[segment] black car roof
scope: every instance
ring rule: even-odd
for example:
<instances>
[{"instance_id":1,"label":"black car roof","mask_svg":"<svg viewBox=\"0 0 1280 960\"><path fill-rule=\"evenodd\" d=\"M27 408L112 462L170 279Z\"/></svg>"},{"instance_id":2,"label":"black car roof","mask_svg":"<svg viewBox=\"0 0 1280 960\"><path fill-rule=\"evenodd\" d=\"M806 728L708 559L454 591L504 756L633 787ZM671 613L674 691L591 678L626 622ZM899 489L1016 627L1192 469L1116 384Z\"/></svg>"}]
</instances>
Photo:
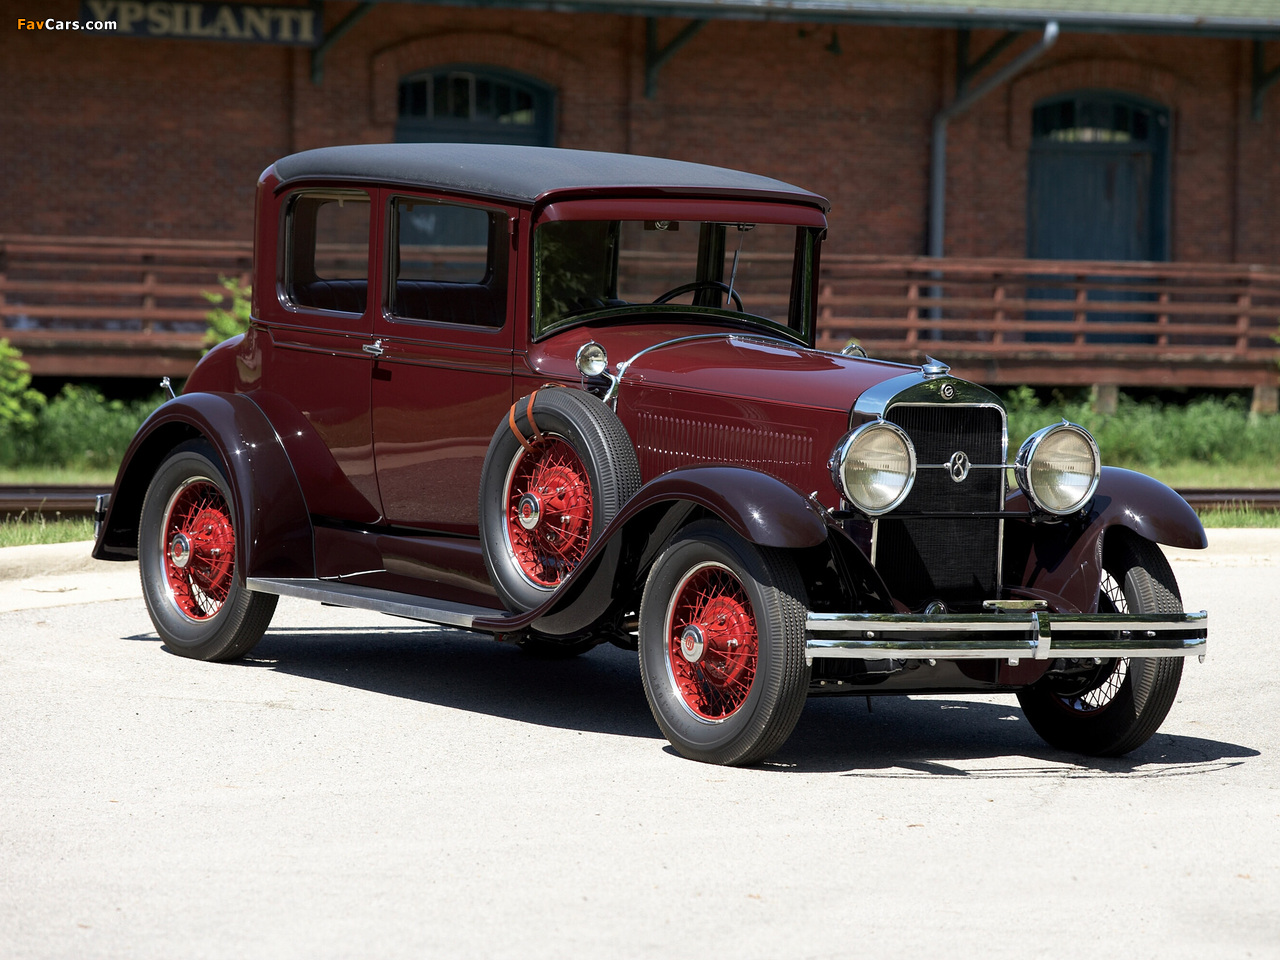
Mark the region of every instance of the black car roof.
<instances>
[{"instance_id":1,"label":"black car roof","mask_svg":"<svg viewBox=\"0 0 1280 960\"><path fill-rule=\"evenodd\" d=\"M355 179L443 189L472 195L525 203L531 203L557 193L651 192L726 196L799 202L830 209L826 199L788 183L759 175L704 164L635 155L528 146L454 143L414 143L337 146L308 150L279 159L273 166L284 183L306 179Z\"/></svg>"}]
</instances>

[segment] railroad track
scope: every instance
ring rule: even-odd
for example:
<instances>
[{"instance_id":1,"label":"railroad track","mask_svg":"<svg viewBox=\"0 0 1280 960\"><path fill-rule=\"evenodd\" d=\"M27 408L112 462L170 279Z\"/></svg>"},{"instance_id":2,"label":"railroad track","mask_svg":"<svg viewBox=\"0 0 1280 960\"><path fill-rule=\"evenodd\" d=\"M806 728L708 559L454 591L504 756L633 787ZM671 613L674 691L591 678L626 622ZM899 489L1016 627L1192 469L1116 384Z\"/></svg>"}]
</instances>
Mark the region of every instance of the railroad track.
<instances>
[{"instance_id":1,"label":"railroad track","mask_svg":"<svg viewBox=\"0 0 1280 960\"><path fill-rule=\"evenodd\" d=\"M0 521L41 514L47 519L60 515L66 517L92 515L96 494L109 491L107 486L79 486L57 485L44 486L0 485ZM1178 491L1193 507L1200 511L1219 508L1244 507L1259 511L1280 510L1280 489L1218 488L1189 488Z\"/></svg>"}]
</instances>

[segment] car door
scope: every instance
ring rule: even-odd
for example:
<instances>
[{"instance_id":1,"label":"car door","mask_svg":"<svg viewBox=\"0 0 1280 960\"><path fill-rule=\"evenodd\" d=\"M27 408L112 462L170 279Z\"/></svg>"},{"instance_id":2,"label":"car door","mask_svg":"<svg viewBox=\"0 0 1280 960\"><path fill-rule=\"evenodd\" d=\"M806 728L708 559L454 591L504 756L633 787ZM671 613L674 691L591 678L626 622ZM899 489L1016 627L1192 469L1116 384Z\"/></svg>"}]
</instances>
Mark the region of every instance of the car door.
<instances>
[{"instance_id":1,"label":"car door","mask_svg":"<svg viewBox=\"0 0 1280 960\"><path fill-rule=\"evenodd\" d=\"M477 499L484 457L495 428L504 421L510 404L514 321L508 314L510 224L515 211L497 206L384 190L379 202L385 221L387 294L373 331L382 349L372 372L372 418L376 471L386 521L392 525L466 536L478 536Z\"/></svg>"},{"instance_id":2,"label":"car door","mask_svg":"<svg viewBox=\"0 0 1280 960\"><path fill-rule=\"evenodd\" d=\"M287 194L280 205L283 232L275 292L259 298L268 354L263 363L263 382L253 395L275 424L294 461L311 515L344 522L377 523L383 514L374 467L369 387L374 358L368 352L378 300L371 268L379 260L372 214L373 192L363 189L303 187Z\"/></svg>"}]
</instances>

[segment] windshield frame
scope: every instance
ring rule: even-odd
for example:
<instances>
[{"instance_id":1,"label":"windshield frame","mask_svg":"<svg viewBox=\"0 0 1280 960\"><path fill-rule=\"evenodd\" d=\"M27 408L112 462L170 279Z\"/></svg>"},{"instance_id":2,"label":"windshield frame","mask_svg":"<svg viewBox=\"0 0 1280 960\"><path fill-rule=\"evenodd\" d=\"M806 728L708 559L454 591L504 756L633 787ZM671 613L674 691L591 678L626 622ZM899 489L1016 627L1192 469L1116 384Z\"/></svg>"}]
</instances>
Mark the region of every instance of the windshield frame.
<instances>
[{"instance_id":1,"label":"windshield frame","mask_svg":"<svg viewBox=\"0 0 1280 960\"><path fill-rule=\"evenodd\" d=\"M719 322L811 345L815 336L817 273L820 245L826 230L826 218L819 208L800 204L734 201L703 198L674 200L666 199L565 200L545 206L532 221L528 258L529 329L532 343L588 322L634 322L659 315L674 322L683 319L702 324ZM657 304L642 302L608 305L542 324L540 315L540 228L551 222L568 221L608 222L669 220L684 223L715 223L731 231L739 224L769 224L796 228L789 294L789 317L786 323L730 308L693 304Z\"/></svg>"}]
</instances>

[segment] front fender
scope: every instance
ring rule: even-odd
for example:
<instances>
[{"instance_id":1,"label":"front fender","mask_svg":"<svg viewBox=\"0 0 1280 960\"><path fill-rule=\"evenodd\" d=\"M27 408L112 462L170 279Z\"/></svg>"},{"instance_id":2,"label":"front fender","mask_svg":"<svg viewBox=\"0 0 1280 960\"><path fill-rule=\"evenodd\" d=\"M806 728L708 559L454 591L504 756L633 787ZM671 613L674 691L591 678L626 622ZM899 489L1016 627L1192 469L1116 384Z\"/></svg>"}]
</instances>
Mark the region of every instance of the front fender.
<instances>
[{"instance_id":1,"label":"front fender","mask_svg":"<svg viewBox=\"0 0 1280 960\"><path fill-rule=\"evenodd\" d=\"M1122 527L1153 542L1181 548L1204 549L1208 541L1198 515L1174 490L1146 475L1121 468L1103 467L1095 495L1086 513L1058 521L1046 521L1043 517L1027 520L1006 520L1005 541L1005 585L1016 592L1020 587L1032 595L1056 601L1062 612L1091 612L1096 610L1106 533L1113 527ZM1025 513L1030 506L1020 490L1007 498L1006 510Z\"/></svg>"},{"instance_id":2,"label":"front fender","mask_svg":"<svg viewBox=\"0 0 1280 960\"><path fill-rule=\"evenodd\" d=\"M138 529L144 495L157 469L172 449L186 440L203 438L214 448L226 472L237 526L237 568L244 577L312 577L315 573L310 519L293 468L276 432L261 410L247 396L221 393L186 393L163 404L143 423L124 456L92 556L104 560L128 560L137 558Z\"/></svg>"},{"instance_id":3,"label":"front fender","mask_svg":"<svg viewBox=\"0 0 1280 960\"><path fill-rule=\"evenodd\" d=\"M827 541L827 526L822 516L802 495L778 479L746 468L727 466L680 467L648 482L625 504L560 588L537 608L517 617L491 621L477 620L475 627L509 632L531 625L554 635L564 635L584 628L606 613L611 603L618 600L619 583L638 590L637 575L681 519L671 507L701 508L720 518L743 538L761 546L795 549L817 546Z\"/></svg>"},{"instance_id":4,"label":"front fender","mask_svg":"<svg viewBox=\"0 0 1280 960\"><path fill-rule=\"evenodd\" d=\"M614 523L624 522L649 507L667 501L683 501L695 504L712 512L746 540L761 546L795 549L816 546L826 541L826 526L821 514L796 490L774 477L745 468L729 466L699 466L675 469L658 477L644 485L620 512Z\"/></svg>"}]
</instances>

